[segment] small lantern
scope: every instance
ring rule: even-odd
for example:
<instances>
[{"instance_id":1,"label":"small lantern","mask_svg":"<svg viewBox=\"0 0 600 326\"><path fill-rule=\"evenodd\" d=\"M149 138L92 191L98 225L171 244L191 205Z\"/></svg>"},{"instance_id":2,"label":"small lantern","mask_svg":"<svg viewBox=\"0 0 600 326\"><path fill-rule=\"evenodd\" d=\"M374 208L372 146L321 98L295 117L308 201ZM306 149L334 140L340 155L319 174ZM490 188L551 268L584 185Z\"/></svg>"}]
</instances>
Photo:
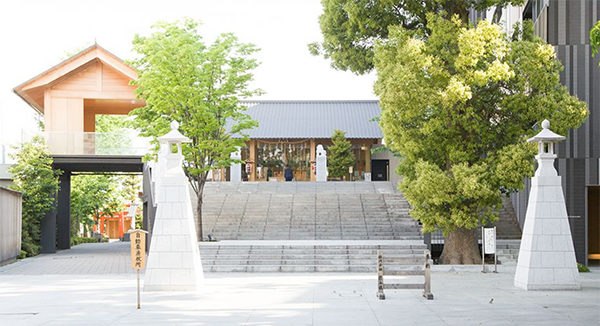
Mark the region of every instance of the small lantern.
<instances>
[{"instance_id":1,"label":"small lantern","mask_svg":"<svg viewBox=\"0 0 600 326\"><path fill-rule=\"evenodd\" d=\"M171 131L164 135L158 138L159 144L160 142L161 153L169 155L175 154L182 155L182 151L181 146L182 143L188 143L192 141L181 134L178 130L179 126L178 122L174 120L170 123ZM171 145L177 145L177 152L173 153L171 149Z\"/></svg>"},{"instance_id":2,"label":"small lantern","mask_svg":"<svg viewBox=\"0 0 600 326\"><path fill-rule=\"evenodd\" d=\"M554 159L557 157L554 151L554 143L564 140L566 137L557 134L549 129L550 123L546 118L542 123L543 130L533 137L527 140L529 142L538 142L538 155L535 156L538 161L538 168L536 171L536 176L543 175L558 175L554 167Z\"/></svg>"}]
</instances>

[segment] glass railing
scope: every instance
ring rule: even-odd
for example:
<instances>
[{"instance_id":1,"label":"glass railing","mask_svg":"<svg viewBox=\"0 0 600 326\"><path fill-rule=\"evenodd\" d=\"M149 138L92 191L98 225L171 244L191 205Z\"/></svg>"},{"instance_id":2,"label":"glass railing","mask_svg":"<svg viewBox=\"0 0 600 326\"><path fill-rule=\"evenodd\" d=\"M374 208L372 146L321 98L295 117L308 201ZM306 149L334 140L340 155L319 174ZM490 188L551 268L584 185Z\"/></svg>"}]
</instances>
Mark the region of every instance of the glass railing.
<instances>
[{"instance_id":1,"label":"glass railing","mask_svg":"<svg viewBox=\"0 0 600 326\"><path fill-rule=\"evenodd\" d=\"M45 132L44 135L48 147L51 154L56 155L135 155L143 156L149 152L151 138L147 137L141 137L133 130L129 130L125 132L114 133L78 132Z\"/></svg>"}]
</instances>

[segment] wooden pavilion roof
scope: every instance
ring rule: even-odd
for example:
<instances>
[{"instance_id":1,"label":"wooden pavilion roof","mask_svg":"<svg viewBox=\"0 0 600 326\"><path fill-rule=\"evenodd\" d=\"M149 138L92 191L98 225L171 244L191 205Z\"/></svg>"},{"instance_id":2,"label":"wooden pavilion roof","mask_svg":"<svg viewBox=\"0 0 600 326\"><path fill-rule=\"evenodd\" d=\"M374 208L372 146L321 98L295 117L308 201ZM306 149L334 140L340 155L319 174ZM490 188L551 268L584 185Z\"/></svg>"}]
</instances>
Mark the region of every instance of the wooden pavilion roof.
<instances>
[{"instance_id":1,"label":"wooden pavilion roof","mask_svg":"<svg viewBox=\"0 0 600 326\"><path fill-rule=\"evenodd\" d=\"M97 44L93 45L85 49L63 61L14 88L13 91L37 111L42 114L44 113L44 94L45 90L65 80L90 66L99 62L111 68L130 80L137 80L137 72L118 57Z\"/></svg>"}]
</instances>

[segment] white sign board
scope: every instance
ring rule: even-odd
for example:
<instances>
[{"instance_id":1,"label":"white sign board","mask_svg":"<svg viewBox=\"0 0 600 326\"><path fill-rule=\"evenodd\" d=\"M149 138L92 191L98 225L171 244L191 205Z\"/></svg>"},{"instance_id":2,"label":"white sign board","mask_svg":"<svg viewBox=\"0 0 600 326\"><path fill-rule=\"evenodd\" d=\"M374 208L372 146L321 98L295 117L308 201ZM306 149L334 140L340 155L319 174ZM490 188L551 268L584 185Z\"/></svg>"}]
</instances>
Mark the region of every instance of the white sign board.
<instances>
[{"instance_id":1,"label":"white sign board","mask_svg":"<svg viewBox=\"0 0 600 326\"><path fill-rule=\"evenodd\" d=\"M484 228L484 250L485 254L494 254L496 251L496 232L495 228Z\"/></svg>"}]
</instances>

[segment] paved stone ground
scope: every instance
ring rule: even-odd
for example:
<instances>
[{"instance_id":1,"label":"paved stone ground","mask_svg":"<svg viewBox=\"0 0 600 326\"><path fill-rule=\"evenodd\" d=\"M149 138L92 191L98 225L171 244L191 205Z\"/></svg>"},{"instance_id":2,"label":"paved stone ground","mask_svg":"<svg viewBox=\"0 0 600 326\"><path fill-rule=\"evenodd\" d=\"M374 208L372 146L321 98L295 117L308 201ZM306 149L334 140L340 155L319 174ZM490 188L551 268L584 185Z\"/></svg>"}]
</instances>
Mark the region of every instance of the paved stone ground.
<instances>
[{"instance_id":1,"label":"paved stone ground","mask_svg":"<svg viewBox=\"0 0 600 326\"><path fill-rule=\"evenodd\" d=\"M18 261L10 265L0 267L0 276L12 274L15 275L76 275L81 274L85 275L92 274L135 274L135 271L130 268L130 242L112 242L110 243L91 243L78 245L69 250L64 250L60 251L55 254L44 254L31 258Z\"/></svg>"},{"instance_id":2,"label":"paved stone ground","mask_svg":"<svg viewBox=\"0 0 600 326\"><path fill-rule=\"evenodd\" d=\"M346 273L282 274L278 273L244 274L206 273L203 292L195 293L142 293L142 310L135 310L135 274L128 270L127 243L79 245L68 251L28 259L0 268L0 325L160 325L173 324L196 325L421 325L600 325L600 268L594 268L592 273L581 274L583 289L578 291L526 292L512 287L514 267L499 266L499 274L481 274L478 268L465 268L458 272L440 272L435 270L432 277L435 300L427 301L421 298L419 290L386 290L387 301L376 300L376 276L371 274Z\"/></svg>"}]
</instances>

